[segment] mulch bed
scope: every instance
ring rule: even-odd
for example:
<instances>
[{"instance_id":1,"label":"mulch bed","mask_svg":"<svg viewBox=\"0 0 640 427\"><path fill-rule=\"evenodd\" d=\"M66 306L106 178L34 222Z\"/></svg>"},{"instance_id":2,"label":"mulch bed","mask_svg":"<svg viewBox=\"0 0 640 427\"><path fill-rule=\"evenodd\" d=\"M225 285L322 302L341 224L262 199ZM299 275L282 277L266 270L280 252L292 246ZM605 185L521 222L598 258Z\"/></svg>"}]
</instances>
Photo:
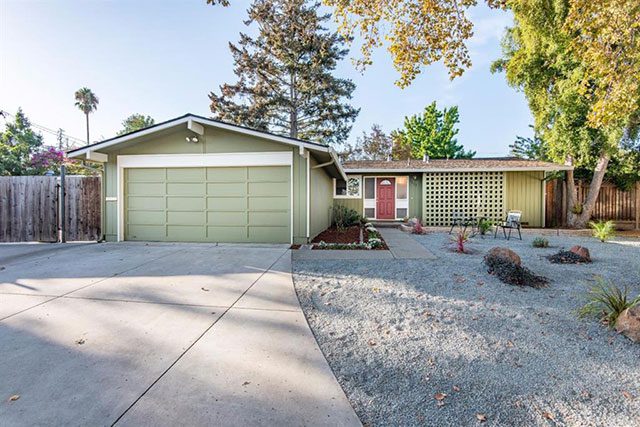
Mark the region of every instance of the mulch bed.
<instances>
[{"instance_id":1,"label":"mulch bed","mask_svg":"<svg viewBox=\"0 0 640 427\"><path fill-rule=\"evenodd\" d=\"M360 226L352 226L340 231L333 227L331 227L325 230L313 239L311 243L316 244L322 241L326 243L336 243L340 244L359 243L360 235ZM367 249L351 248L354 250L388 250L388 248L381 236L382 244L383 246L371 249ZM366 230L363 230L364 243L368 241L368 234ZM314 245L312 249L321 249Z\"/></svg>"},{"instance_id":2,"label":"mulch bed","mask_svg":"<svg viewBox=\"0 0 640 427\"><path fill-rule=\"evenodd\" d=\"M574 264L589 263L590 261L575 253L570 251L561 251L556 254L547 257L548 260L553 263L564 264Z\"/></svg>"}]
</instances>

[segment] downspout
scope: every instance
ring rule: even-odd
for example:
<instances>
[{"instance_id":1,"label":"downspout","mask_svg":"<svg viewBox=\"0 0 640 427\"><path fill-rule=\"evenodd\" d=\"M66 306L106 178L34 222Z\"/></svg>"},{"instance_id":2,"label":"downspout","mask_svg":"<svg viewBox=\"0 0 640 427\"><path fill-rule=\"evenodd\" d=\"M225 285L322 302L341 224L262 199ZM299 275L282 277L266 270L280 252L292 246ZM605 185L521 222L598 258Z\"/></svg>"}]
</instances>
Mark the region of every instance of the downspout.
<instances>
[{"instance_id":1,"label":"downspout","mask_svg":"<svg viewBox=\"0 0 640 427\"><path fill-rule=\"evenodd\" d=\"M309 243L310 237L310 166L310 152L306 151L306 183L306 237L307 243Z\"/></svg>"}]
</instances>

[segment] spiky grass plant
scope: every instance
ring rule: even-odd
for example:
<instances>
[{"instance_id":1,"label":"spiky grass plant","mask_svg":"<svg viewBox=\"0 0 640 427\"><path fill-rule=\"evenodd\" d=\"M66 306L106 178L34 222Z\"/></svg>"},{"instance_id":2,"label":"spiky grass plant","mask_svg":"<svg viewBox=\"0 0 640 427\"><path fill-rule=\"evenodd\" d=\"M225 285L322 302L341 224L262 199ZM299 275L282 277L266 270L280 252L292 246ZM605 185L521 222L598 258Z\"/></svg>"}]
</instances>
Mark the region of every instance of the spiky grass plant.
<instances>
[{"instance_id":1,"label":"spiky grass plant","mask_svg":"<svg viewBox=\"0 0 640 427\"><path fill-rule=\"evenodd\" d=\"M628 290L626 286L622 289L611 282L607 282L599 278L596 285L587 293L587 303L578 310L578 316L582 318L589 317L597 317L604 323L611 327L615 325L616 321L619 316L625 309L630 308L640 303L640 295L635 298L630 300L628 294Z\"/></svg>"},{"instance_id":2,"label":"spiky grass plant","mask_svg":"<svg viewBox=\"0 0 640 427\"><path fill-rule=\"evenodd\" d=\"M549 242L546 238L540 237L536 237L533 241L532 243L533 247L540 248L545 248L549 246Z\"/></svg>"},{"instance_id":3,"label":"spiky grass plant","mask_svg":"<svg viewBox=\"0 0 640 427\"><path fill-rule=\"evenodd\" d=\"M615 229L613 221L610 220L605 222L601 221L595 222L590 222L589 224L592 228L592 232L594 237L598 238L602 243L614 236Z\"/></svg>"}]
</instances>

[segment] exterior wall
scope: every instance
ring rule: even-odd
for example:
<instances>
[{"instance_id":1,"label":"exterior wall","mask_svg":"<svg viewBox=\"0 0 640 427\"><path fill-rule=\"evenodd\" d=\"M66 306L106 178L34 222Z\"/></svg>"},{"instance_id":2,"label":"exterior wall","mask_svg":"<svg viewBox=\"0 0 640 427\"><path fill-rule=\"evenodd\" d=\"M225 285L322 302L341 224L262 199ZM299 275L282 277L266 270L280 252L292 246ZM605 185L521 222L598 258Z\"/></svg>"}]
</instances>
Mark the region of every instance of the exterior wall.
<instances>
[{"instance_id":1,"label":"exterior wall","mask_svg":"<svg viewBox=\"0 0 640 427\"><path fill-rule=\"evenodd\" d=\"M540 227L544 226L544 215L543 211L544 207L544 172L532 171L528 172L505 172L506 187L505 198L505 210L522 210L522 222L526 225L532 227Z\"/></svg>"},{"instance_id":2,"label":"exterior wall","mask_svg":"<svg viewBox=\"0 0 640 427\"><path fill-rule=\"evenodd\" d=\"M320 233L330 226L331 218L331 207L333 200L332 196L333 186L333 179L321 168L316 170L312 168L319 163L311 155L310 160L311 167L310 172L310 225L309 238L312 239Z\"/></svg>"},{"instance_id":3,"label":"exterior wall","mask_svg":"<svg viewBox=\"0 0 640 427\"><path fill-rule=\"evenodd\" d=\"M423 206L422 201L422 174L414 174L409 175L408 184L409 197L408 208L408 216L411 217L422 218L422 210ZM405 176L408 174L387 174L380 172L382 173L347 174L350 175L359 175L363 177L361 196L360 198L333 198L333 204L347 207L347 208L355 210L364 216L364 177L370 177L385 176L390 177ZM330 194L333 194L333 182L331 182Z\"/></svg>"},{"instance_id":4,"label":"exterior wall","mask_svg":"<svg viewBox=\"0 0 640 427\"><path fill-rule=\"evenodd\" d=\"M174 130L142 138L134 143L99 150L109 155L109 161L105 164L104 175L105 215L104 232L106 241L117 241L117 155L155 154L182 154L286 151L293 152L293 241L299 243L306 242L306 159L300 156L298 148L251 136L241 134L234 132L205 126L205 134L198 137L199 143L187 143L185 138L194 134L186 129Z\"/></svg>"}]
</instances>

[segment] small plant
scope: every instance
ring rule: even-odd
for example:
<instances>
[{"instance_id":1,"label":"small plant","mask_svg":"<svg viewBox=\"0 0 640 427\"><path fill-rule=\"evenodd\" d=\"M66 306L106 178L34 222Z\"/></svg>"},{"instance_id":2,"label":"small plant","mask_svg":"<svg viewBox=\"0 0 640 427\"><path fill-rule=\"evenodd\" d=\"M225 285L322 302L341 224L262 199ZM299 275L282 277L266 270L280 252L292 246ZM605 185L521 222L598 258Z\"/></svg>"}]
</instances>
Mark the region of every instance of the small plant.
<instances>
[{"instance_id":1,"label":"small plant","mask_svg":"<svg viewBox=\"0 0 640 427\"><path fill-rule=\"evenodd\" d=\"M420 221L418 220L414 225L412 231L413 234L425 234L426 232L426 228L422 225Z\"/></svg>"},{"instance_id":2,"label":"small plant","mask_svg":"<svg viewBox=\"0 0 640 427\"><path fill-rule=\"evenodd\" d=\"M587 293L587 298L588 302L577 311L580 318L591 317L597 317L604 323L613 328L619 315L626 309L633 307L640 303L640 295L633 300L629 300L627 286L621 289L611 282L606 282L600 277L597 284Z\"/></svg>"},{"instance_id":3,"label":"small plant","mask_svg":"<svg viewBox=\"0 0 640 427\"><path fill-rule=\"evenodd\" d=\"M493 225L493 221L486 219L481 219L478 224L478 229L479 231L481 236L484 236L490 230Z\"/></svg>"},{"instance_id":4,"label":"small plant","mask_svg":"<svg viewBox=\"0 0 640 427\"><path fill-rule=\"evenodd\" d=\"M454 242L456 247L456 252L460 253L464 253L465 251L465 244L469 239L468 233L467 233L463 231L459 231L455 237L453 239Z\"/></svg>"},{"instance_id":5,"label":"small plant","mask_svg":"<svg viewBox=\"0 0 640 427\"><path fill-rule=\"evenodd\" d=\"M549 242L546 238L540 237L536 237L533 241L532 243L533 247L540 248L546 248L549 246Z\"/></svg>"},{"instance_id":6,"label":"small plant","mask_svg":"<svg viewBox=\"0 0 640 427\"><path fill-rule=\"evenodd\" d=\"M347 227L358 224L360 222L361 218L357 211L348 208L344 206L338 205L334 205L332 208L332 215L333 223L338 231L344 231Z\"/></svg>"},{"instance_id":7,"label":"small plant","mask_svg":"<svg viewBox=\"0 0 640 427\"><path fill-rule=\"evenodd\" d=\"M604 242L609 239L613 237L615 229L613 221L610 220L605 222L602 221L594 222L593 221L589 223L593 230L592 229L593 236L597 238L602 242Z\"/></svg>"}]
</instances>

